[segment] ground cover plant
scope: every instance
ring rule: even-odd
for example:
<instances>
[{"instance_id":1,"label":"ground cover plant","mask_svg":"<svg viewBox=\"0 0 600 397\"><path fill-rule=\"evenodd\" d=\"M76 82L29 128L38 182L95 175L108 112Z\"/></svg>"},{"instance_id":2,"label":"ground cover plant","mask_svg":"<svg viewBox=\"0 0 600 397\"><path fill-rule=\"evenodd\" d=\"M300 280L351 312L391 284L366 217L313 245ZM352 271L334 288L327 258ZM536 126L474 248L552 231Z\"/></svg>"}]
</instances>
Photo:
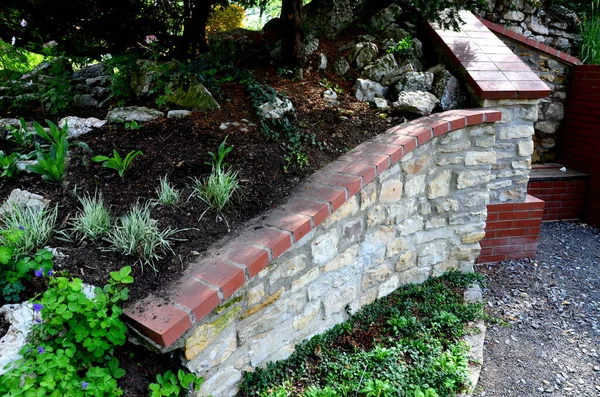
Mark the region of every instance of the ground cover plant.
<instances>
[{"instance_id":1,"label":"ground cover plant","mask_svg":"<svg viewBox=\"0 0 600 397\"><path fill-rule=\"evenodd\" d=\"M461 338L467 331L467 323L484 317L483 304L464 304L462 291L475 282L483 282L482 276L474 273L468 274L449 272L438 278L431 278L421 285L409 285L400 288L388 296L366 306L348 320L298 346L289 359L270 364L251 373L246 373L238 396L302 396L306 397L381 396L423 397L454 396L468 387L468 350Z\"/></svg>"}]
</instances>

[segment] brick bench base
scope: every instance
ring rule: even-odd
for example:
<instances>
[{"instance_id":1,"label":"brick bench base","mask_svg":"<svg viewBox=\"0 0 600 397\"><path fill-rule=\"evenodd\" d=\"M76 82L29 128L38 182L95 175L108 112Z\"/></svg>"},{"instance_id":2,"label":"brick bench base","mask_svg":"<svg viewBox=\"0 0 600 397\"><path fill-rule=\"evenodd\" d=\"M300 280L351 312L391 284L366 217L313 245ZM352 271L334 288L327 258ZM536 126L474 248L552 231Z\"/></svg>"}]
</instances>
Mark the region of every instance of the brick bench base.
<instances>
[{"instance_id":1,"label":"brick bench base","mask_svg":"<svg viewBox=\"0 0 600 397\"><path fill-rule=\"evenodd\" d=\"M519 259L536 256L537 246L544 208L544 201L529 195L525 203L491 204L487 206L488 212L484 239L480 242L482 250L476 263L483 263Z\"/></svg>"}]
</instances>

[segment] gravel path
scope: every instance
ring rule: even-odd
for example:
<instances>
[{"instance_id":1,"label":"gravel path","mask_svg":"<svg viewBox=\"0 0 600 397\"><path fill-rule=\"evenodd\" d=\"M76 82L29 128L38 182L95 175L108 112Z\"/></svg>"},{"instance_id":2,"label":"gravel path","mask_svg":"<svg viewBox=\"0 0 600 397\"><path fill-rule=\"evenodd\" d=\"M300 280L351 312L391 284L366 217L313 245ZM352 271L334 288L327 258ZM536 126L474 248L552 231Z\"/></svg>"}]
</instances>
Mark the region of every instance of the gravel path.
<instances>
[{"instance_id":1,"label":"gravel path","mask_svg":"<svg viewBox=\"0 0 600 397\"><path fill-rule=\"evenodd\" d=\"M489 283L484 293L484 299L488 305L489 313L506 321L508 325L490 324L485 338L483 370L474 397L542 396L600 396L600 230L583 224L560 222L543 224L536 261L524 260L478 266L477 271L488 275Z\"/></svg>"}]
</instances>

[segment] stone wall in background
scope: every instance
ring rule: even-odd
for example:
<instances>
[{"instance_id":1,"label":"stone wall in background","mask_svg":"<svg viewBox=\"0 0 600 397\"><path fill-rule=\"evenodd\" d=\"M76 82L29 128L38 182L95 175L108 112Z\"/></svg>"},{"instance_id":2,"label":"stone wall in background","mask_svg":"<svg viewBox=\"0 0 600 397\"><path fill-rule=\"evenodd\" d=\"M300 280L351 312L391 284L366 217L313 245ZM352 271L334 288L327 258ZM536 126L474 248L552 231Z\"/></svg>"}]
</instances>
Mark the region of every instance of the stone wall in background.
<instances>
[{"instance_id":1,"label":"stone wall in background","mask_svg":"<svg viewBox=\"0 0 600 397\"><path fill-rule=\"evenodd\" d=\"M509 48L542 79L552 91L550 96L541 100L539 104L538 119L535 124L534 151L532 155L532 163L539 163L551 162L555 160L559 128L564 115L564 105L567 94L567 79L569 74L570 66L568 62L526 45L509 39L503 35L498 35Z\"/></svg>"},{"instance_id":2,"label":"stone wall in background","mask_svg":"<svg viewBox=\"0 0 600 397\"><path fill-rule=\"evenodd\" d=\"M575 56L580 40L578 33L578 27L579 19L575 13L563 7L550 4L548 7L535 6L542 1L528 0L487 0L488 11L479 11L478 15L488 20L508 27L516 32Z\"/></svg>"},{"instance_id":3,"label":"stone wall in background","mask_svg":"<svg viewBox=\"0 0 600 397\"><path fill-rule=\"evenodd\" d=\"M193 372L206 378L200 395L230 396L236 393L243 371L288 357L294 350L296 344L341 322L361 307L407 283L418 283L451 269L470 271L480 252L480 241L484 236L490 194L499 199L514 190L520 196L520 179L526 184L530 161L533 114L537 112L537 103L498 101L495 105L508 113L501 122L464 127L434 138L422 134L424 128L432 135L436 130L426 128L432 122L440 125L440 116L432 116L396 127L359 147L347 155L362 157L361 150L389 145L396 140L394 133L400 131L404 138L418 135L419 147L407 153L410 145L403 146L405 155L346 201L340 208L252 279L248 281L222 305L203 319L202 323L186 334L184 352L187 366ZM441 114L449 123L468 123L464 116L448 112ZM507 167L496 170L497 159ZM317 188L308 181L306 189ZM493 120L499 120L496 112Z\"/></svg>"}]
</instances>

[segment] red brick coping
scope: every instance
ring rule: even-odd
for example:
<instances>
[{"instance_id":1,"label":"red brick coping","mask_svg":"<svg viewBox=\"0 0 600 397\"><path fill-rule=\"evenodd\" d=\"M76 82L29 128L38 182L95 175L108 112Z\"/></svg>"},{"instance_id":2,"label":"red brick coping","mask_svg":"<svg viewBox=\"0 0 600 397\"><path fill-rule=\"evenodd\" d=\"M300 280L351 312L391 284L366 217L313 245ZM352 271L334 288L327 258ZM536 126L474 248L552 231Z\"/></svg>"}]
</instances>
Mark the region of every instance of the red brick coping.
<instances>
[{"instance_id":1,"label":"red brick coping","mask_svg":"<svg viewBox=\"0 0 600 397\"><path fill-rule=\"evenodd\" d=\"M381 173L414 149L435 137L469 126L500 121L502 116L501 112L488 109L457 110L436 114L394 127L373 139L360 145L354 150L314 174L310 181L300 187L287 203L272 212L258 224L243 230L240 234L211 256L190 264L184 276L167 291L168 296L151 295L125 308L124 312L127 319L135 328L162 347L171 345L196 323L222 303L271 262L289 249Z\"/></svg>"},{"instance_id":2,"label":"red brick coping","mask_svg":"<svg viewBox=\"0 0 600 397\"><path fill-rule=\"evenodd\" d=\"M467 81L481 99L535 99L549 96L551 92L550 88L516 55L491 31L475 16L469 12L461 12L461 17L465 23L459 32L441 29L437 24L430 24L435 37L452 62L466 75Z\"/></svg>"},{"instance_id":3,"label":"red brick coping","mask_svg":"<svg viewBox=\"0 0 600 397\"><path fill-rule=\"evenodd\" d=\"M560 59L571 66L577 65L581 65L583 62L579 59L557 49L551 47L543 43L527 37L512 30L508 27L486 20L480 17L477 18L492 31L519 42L523 44Z\"/></svg>"}]
</instances>

